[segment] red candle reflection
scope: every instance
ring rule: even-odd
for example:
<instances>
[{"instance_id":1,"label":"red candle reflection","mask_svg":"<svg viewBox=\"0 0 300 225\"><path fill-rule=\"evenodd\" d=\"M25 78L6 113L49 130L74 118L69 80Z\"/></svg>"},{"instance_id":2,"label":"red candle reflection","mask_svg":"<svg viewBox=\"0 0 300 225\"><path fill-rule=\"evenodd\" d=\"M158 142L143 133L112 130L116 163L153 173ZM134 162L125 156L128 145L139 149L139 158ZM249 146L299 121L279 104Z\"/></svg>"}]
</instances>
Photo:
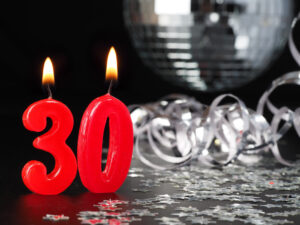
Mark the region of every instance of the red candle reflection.
<instances>
[{"instance_id":1,"label":"red candle reflection","mask_svg":"<svg viewBox=\"0 0 300 225\"><path fill-rule=\"evenodd\" d=\"M31 194L25 195L21 197L16 203L16 209L13 209L16 214L14 224L49 224L49 221L43 221L43 217L47 214L59 215L63 214L69 217L69 220L65 222L59 222L65 224L82 224L78 219L78 213L81 211L94 211L98 209L94 205L105 200L110 200L114 201L123 199L120 196L114 193L100 194L94 194L87 192L78 196L68 196L62 195L50 196L46 196Z\"/></svg>"}]
</instances>

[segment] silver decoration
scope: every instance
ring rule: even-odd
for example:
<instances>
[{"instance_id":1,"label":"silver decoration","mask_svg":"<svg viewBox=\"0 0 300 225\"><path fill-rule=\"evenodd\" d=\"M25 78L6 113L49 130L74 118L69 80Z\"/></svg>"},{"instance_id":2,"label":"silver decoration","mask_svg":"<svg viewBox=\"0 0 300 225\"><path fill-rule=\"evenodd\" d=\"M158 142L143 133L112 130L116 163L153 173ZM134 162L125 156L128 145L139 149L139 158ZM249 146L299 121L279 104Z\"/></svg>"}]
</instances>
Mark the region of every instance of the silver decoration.
<instances>
[{"instance_id":1,"label":"silver decoration","mask_svg":"<svg viewBox=\"0 0 300 225\"><path fill-rule=\"evenodd\" d=\"M294 127L300 138L300 107L294 111L285 106L278 109L270 102L269 97L276 88L282 85L289 84L293 84L300 85L300 71L287 73L273 81L271 87L267 89L260 99L256 111L249 109L242 100L231 94L224 94L219 96L212 102L210 106L205 105L188 96L180 95L170 95L156 102L143 105L135 105L129 106L134 127L135 141L135 153L140 160L146 165L159 170L171 169L191 163L196 158L202 165L211 166L224 166L232 163L236 161L246 164L254 164L261 160L264 154L271 152L278 161L284 165L291 166L292 164L281 157L280 151L277 143L291 127ZM290 50L293 56L300 67L300 54L295 45L292 36L293 29L290 33L289 44ZM272 121L268 122L264 116L264 111L265 105L273 115ZM232 98L237 103L220 105L224 98ZM300 18L298 15L292 23L292 29ZM284 122L281 127L279 123Z\"/></svg>"},{"instance_id":2,"label":"silver decoration","mask_svg":"<svg viewBox=\"0 0 300 225\"><path fill-rule=\"evenodd\" d=\"M237 160L246 164L251 164L256 163L262 158L262 154L271 151L279 162L286 165L292 165L282 158L278 149L277 142L291 125L287 122L278 132L278 127L279 123L289 110L286 108L281 108L274 116L273 120L270 125L263 115L247 108L243 102L235 96L227 94L217 97L212 103L210 107L206 106L187 96L171 95L155 103L152 103L141 106L130 106L131 114L134 126L135 140L135 153L140 160L146 165L158 170L170 169L190 163L193 159L197 159L202 165L215 166L227 165ZM218 105L222 100L229 97L232 98L238 102L230 105ZM151 149L154 154L150 154Z\"/></svg>"},{"instance_id":3,"label":"silver decoration","mask_svg":"<svg viewBox=\"0 0 300 225\"><path fill-rule=\"evenodd\" d=\"M143 62L164 79L177 85L192 89L210 92L238 87L249 82L257 77L264 70L283 48L288 36L289 29L288 25L292 21L293 7L293 0L162 0L124 0L124 17L128 32L137 51Z\"/></svg>"}]
</instances>

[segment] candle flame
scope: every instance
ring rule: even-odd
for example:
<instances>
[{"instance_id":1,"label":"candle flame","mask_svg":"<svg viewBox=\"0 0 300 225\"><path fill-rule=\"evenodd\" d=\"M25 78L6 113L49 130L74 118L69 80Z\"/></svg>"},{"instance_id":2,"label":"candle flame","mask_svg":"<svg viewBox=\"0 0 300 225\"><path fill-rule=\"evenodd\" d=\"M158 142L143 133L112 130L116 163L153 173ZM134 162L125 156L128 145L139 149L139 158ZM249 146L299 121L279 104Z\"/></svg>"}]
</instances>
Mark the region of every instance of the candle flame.
<instances>
[{"instance_id":1,"label":"candle flame","mask_svg":"<svg viewBox=\"0 0 300 225\"><path fill-rule=\"evenodd\" d=\"M54 72L53 65L51 61L50 57L47 57L44 63L43 71L42 84L45 85L50 85L48 84L54 85Z\"/></svg>"},{"instance_id":2,"label":"candle flame","mask_svg":"<svg viewBox=\"0 0 300 225\"><path fill-rule=\"evenodd\" d=\"M107 58L106 75L106 80L117 80L118 76L117 59L116 52L114 48L115 47L111 47Z\"/></svg>"}]
</instances>

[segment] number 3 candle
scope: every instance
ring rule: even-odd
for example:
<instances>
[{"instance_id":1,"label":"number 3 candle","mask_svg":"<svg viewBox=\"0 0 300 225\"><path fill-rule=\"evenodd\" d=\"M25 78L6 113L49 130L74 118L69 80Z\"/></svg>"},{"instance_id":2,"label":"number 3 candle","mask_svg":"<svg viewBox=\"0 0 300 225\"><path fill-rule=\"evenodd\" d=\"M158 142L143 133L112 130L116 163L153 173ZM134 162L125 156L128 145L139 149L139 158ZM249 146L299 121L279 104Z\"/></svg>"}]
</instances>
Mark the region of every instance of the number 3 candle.
<instances>
[{"instance_id":1,"label":"number 3 candle","mask_svg":"<svg viewBox=\"0 0 300 225\"><path fill-rule=\"evenodd\" d=\"M109 90L107 94L93 100L84 113L81 123L78 140L78 151L77 149L78 166L80 177L83 184L89 191L96 193L102 193L115 192L122 185L126 178L131 162L133 147L133 129L129 111L125 105L119 100L110 95L111 86L113 80L117 80L117 60L114 48L111 48L107 59L106 78L111 81ZM108 118L109 118L109 148L106 166L103 172L101 168L102 148L102 142L105 125Z\"/></svg>"},{"instance_id":2,"label":"number 3 candle","mask_svg":"<svg viewBox=\"0 0 300 225\"><path fill-rule=\"evenodd\" d=\"M55 166L52 172L48 174L45 165L38 161L30 161L23 167L22 174L22 178L25 185L33 192L40 194L48 195L61 193L63 191L70 185L76 176L77 168L76 159L72 151L65 142L72 130L73 126L73 117L71 111L62 103L53 99L51 93L50 84L54 84L54 78L53 67L50 58L47 58L44 65L43 74L43 84L48 86L49 98L35 102L27 108L23 115L23 125L29 130L37 132L42 132L46 127L48 117L52 120L52 125L51 129L41 136L36 138L33 143L35 148L43 150L52 154L55 160Z\"/></svg>"}]
</instances>

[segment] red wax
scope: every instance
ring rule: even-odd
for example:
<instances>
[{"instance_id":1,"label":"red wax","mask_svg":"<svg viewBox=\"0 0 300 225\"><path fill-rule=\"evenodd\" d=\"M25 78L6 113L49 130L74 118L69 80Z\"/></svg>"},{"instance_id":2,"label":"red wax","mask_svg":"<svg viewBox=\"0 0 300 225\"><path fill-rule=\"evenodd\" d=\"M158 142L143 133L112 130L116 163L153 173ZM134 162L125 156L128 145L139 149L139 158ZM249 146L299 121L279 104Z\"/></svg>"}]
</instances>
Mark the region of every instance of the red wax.
<instances>
[{"instance_id":1,"label":"red wax","mask_svg":"<svg viewBox=\"0 0 300 225\"><path fill-rule=\"evenodd\" d=\"M72 130L73 126L73 117L71 111L61 102L51 99L44 99L34 103L27 108L23 115L23 123L26 129L37 132L42 132L46 127L48 117L52 120L52 126L49 131L38 137L34 140L33 145L36 148L48 152L53 155L55 162L55 167L51 173L47 174L47 170L44 164L38 161L30 161L23 167L22 176L23 181L27 188L36 193L46 195L52 195L61 193L71 184L75 177L77 172L77 164L75 156L69 146L65 142Z\"/></svg>"},{"instance_id":2,"label":"red wax","mask_svg":"<svg viewBox=\"0 0 300 225\"><path fill-rule=\"evenodd\" d=\"M90 191L96 193L105 193L114 192L118 190L125 180L127 176L130 167L133 149L133 129L130 114L126 106L119 100L108 94L97 98L89 105L84 114L81 123L79 134L77 155L79 172L83 185ZM104 130L107 118L109 118L109 148L106 166L103 172L101 168L102 148L102 142Z\"/></svg>"}]
</instances>

